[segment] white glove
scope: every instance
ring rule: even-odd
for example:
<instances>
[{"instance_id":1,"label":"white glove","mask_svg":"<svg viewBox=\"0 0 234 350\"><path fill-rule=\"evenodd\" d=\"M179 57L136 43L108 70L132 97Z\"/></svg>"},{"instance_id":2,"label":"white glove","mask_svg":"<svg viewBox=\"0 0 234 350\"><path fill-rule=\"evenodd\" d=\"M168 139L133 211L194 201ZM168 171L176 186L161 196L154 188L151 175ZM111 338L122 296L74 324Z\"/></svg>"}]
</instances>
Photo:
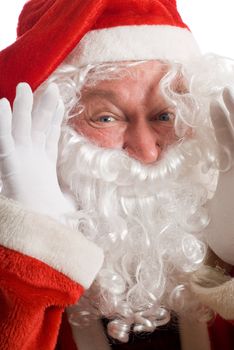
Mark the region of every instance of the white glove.
<instances>
[{"instance_id":1,"label":"white glove","mask_svg":"<svg viewBox=\"0 0 234 350\"><path fill-rule=\"evenodd\" d=\"M2 193L7 197L18 201L28 209L60 219L63 214L74 210L72 203L65 197L60 188L57 177L56 165L61 124L64 113L64 106L61 100L57 86L53 83L46 89L33 105L33 94L29 85L25 83L21 83L17 86L16 93L12 112L9 102L5 98L0 100L0 172L3 184Z\"/></svg>"},{"instance_id":2,"label":"white glove","mask_svg":"<svg viewBox=\"0 0 234 350\"><path fill-rule=\"evenodd\" d=\"M226 171L221 171L219 174L218 185L214 196L210 201L208 205L210 211L211 221L207 229L207 241L212 250L224 261L234 266L234 169L233 165L234 155L234 91L229 88L224 88L223 95L224 107L217 101L212 101L210 108L211 117L218 143L223 146L220 150L220 165L221 169L225 167L225 162L227 165L228 153L229 153L231 164L230 162L231 167ZM228 150L225 154L224 149Z\"/></svg>"}]
</instances>

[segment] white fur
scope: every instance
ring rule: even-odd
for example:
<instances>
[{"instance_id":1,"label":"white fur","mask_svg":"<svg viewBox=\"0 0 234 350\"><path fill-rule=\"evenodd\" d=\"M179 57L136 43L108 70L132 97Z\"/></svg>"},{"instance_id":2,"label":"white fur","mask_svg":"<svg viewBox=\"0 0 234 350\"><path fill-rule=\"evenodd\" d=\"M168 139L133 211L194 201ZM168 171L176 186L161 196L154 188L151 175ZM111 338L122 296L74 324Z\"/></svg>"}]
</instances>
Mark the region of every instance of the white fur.
<instances>
[{"instance_id":1,"label":"white fur","mask_svg":"<svg viewBox=\"0 0 234 350\"><path fill-rule=\"evenodd\" d=\"M5 247L25 254L40 260L66 275L80 284L85 288L89 288L101 266L103 262L103 255L102 250L93 243L88 240L80 233L67 228L49 217L27 211L17 203L0 195L0 244Z\"/></svg>"},{"instance_id":2,"label":"white fur","mask_svg":"<svg viewBox=\"0 0 234 350\"><path fill-rule=\"evenodd\" d=\"M66 60L70 63L80 66L97 63L136 60L142 60L159 59L185 61L200 55L200 50L192 34L188 29L165 25L139 25L141 26L131 25L91 31L87 33Z\"/></svg>"},{"instance_id":3,"label":"white fur","mask_svg":"<svg viewBox=\"0 0 234 350\"><path fill-rule=\"evenodd\" d=\"M204 266L194 273L191 283L192 290L195 294L198 299L205 305L209 307L216 312L222 317L227 320L234 320L234 305L233 301L234 291L234 279L224 273L224 270L218 267L214 268L208 266Z\"/></svg>"}]
</instances>

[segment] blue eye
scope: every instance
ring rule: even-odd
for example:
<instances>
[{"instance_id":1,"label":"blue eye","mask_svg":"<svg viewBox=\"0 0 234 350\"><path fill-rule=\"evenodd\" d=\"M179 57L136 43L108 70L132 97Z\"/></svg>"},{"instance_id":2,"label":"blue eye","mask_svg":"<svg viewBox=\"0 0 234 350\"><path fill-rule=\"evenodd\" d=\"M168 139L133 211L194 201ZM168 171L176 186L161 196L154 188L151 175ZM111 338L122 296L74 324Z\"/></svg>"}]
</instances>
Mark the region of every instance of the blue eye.
<instances>
[{"instance_id":1,"label":"blue eye","mask_svg":"<svg viewBox=\"0 0 234 350\"><path fill-rule=\"evenodd\" d=\"M115 120L116 119L111 116L105 115L107 116L102 116L98 118L98 122L105 123L109 123L115 121Z\"/></svg>"},{"instance_id":2,"label":"blue eye","mask_svg":"<svg viewBox=\"0 0 234 350\"><path fill-rule=\"evenodd\" d=\"M164 121L162 122L170 121L171 120L170 113L163 113L159 115L158 118L159 121Z\"/></svg>"}]
</instances>

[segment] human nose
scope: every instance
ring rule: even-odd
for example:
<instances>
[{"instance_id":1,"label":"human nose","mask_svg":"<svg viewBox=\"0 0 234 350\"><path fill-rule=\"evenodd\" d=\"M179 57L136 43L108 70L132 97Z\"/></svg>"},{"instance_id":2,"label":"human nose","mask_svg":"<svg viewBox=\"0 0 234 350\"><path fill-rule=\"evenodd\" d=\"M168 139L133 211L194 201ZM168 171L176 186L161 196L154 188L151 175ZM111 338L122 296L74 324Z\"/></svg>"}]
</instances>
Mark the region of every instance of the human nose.
<instances>
[{"instance_id":1,"label":"human nose","mask_svg":"<svg viewBox=\"0 0 234 350\"><path fill-rule=\"evenodd\" d=\"M128 154L130 156L140 161L145 164L149 164L153 163L158 159L161 152L159 137L158 133L146 122L143 123L130 124L125 132L124 143L123 147Z\"/></svg>"}]
</instances>

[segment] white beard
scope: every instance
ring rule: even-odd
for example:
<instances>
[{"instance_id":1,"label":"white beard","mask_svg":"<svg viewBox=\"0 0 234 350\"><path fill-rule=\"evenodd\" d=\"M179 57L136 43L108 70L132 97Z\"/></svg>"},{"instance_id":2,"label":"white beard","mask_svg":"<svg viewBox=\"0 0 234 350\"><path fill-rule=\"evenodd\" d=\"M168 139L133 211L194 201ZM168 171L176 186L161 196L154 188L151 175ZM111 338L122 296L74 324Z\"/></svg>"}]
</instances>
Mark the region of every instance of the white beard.
<instances>
[{"instance_id":1,"label":"white beard","mask_svg":"<svg viewBox=\"0 0 234 350\"><path fill-rule=\"evenodd\" d=\"M85 325L90 318L104 316L110 319L108 331L111 336L126 342L131 328L135 331L152 331L159 325L167 323L170 319L170 311L182 312L184 295L181 291L188 282L190 273L199 268L206 254L206 246L202 240L202 231L208 223L207 214L203 206L207 199L208 191L194 173L194 168L202 163L202 146L198 140L190 140L171 147L155 165L145 166L128 156L122 151L97 147L70 129L66 129L61 143L58 169L61 186L73 195L77 203L77 216L72 223L88 238L103 248L105 255L104 264L96 280L73 311L72 322L81 325Z\"/></svg>"}]
</instances>

